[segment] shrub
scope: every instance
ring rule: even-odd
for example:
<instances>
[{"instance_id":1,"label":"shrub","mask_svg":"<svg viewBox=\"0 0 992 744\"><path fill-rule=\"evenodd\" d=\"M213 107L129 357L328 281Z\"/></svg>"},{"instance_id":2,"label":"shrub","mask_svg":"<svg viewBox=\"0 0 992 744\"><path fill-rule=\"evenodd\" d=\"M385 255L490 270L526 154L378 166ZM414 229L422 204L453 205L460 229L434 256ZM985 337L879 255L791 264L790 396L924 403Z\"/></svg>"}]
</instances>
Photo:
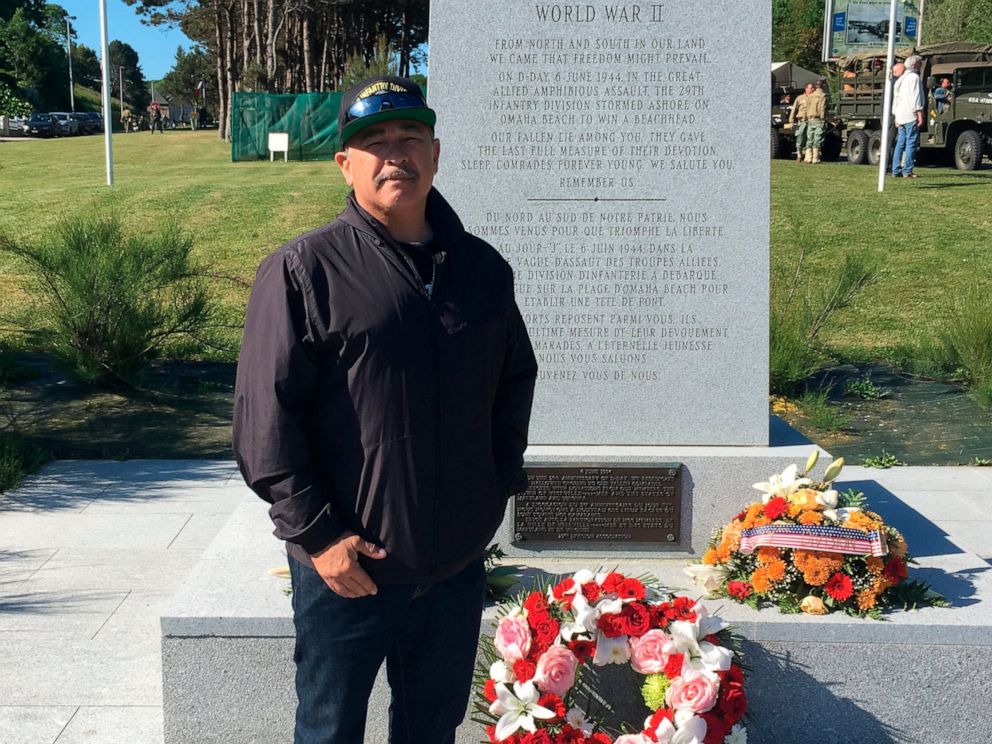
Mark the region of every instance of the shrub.
<instances>
[{"instance_id":1,"label":"shrub","mask_svg":"<svg viewBox=\"0 0 992 744\"><path fill-rule=\"evenodd\" d=\"M877 273L873 260L861 254L848 254L836 272L830 277L820 280L807 279L804 275L806 257L814 248L814 235L810 225L800 222L795 224L795 239L801 247L800 254L790 280L785 286L772 292L770 314L770 372L771 392L778 394L794 392L800 382L817 370L823 356L817 342L820 334L838 312L849 305L862 290L874 281Z\"/></svg>"},{"instance_id":2,"label":"shrub","mask_svg":"<svg viewBox=\"0 0 992 744\"><path fill-rule=\"evenodd\" d=\"M951 315L941 335L944 342L950 350L956 364L963 370L965 381L969 386L980 405L986 408L992 408L992 296L977 287L973 287L961 294L951 308Z\"/></svg>"},{"instance_id":3,"label":"shrub","mask_svg":"<svg viewBox=\"0 0 992 744\"><path fill-rule=\"evenodd\" d=\"M32 108L31 104L19 96L16 91L4 81L0 80L0 115L10 117L23 117L28 116L32 113Z\"/></svg>"},{"instance_id":4,"label":"shrub","mask_svg":"<svg viewBox=\"0 0 992 744\"><path fill-rule=\"evenodd\" d=\"M49 457L44 451L31 445L26 444L18 437L10 433L0 431L0 493L16 488L26 475L37 471Z\"/></svg>"},{"instance_id":5,"label":"shrub","mask_svg":"<svg viewBox=\"0 0 992 744\"><path fill-rule=\"evenodd\" d=\"M192 240L174 223L167 223L155 233L128 234L115 216L79 216L59 223L50 241L34 246L16 244L0 237L0 248L21 257L38 279L34 289L49 321L54 351L67 360L82 379L109 386L133 385L144 365L174 339L196 335L207 326L215 310L202 275L191 261Z\"/></svg>"}]
</instances>

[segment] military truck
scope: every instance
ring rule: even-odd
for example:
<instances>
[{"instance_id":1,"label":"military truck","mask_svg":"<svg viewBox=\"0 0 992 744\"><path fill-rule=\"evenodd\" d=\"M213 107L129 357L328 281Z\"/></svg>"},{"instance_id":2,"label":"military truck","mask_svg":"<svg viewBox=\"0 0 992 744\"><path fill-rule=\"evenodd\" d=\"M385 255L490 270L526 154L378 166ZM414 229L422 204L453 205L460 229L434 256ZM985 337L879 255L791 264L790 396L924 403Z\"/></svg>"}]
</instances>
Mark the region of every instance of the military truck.
<instances>
[{"instance_id":1,"label":"military truck","mask_svg":"<svg viewBox=\"0 0 992 744\"><path fill-rule=\"evenodd\" d=\"M770 155L772 159L793 157L795 149L795 134L793 126L789 124L789 116L796 97L803 94L806 83L815 83L820 76L800 66L786 62L772 63L771 72L771 87ZM837 160L842 150L841 136L836 124L835 117L828 111L820 157L826 161Z\"/></svg>"},{"instance_id":2,"label":"military truck","mask_svg":"<svg viewBox=\"0 0 992 744\"><path fill-rule=\"evenodd\" d=\"M965 43L951 43L920 48L914 51L923 59L920 74L925 85L927 97L924 124L920 134L920 148L946 155L960 170L974 170L980 166L984 155L992 155L992 45ZM844 136L844 148L850 163L878 165L881 155L883 101L886 79L885 57L865 54L839 61L841 89L836 111ZM947 101L938 101L934 95L944 77L951 81ZM895 129L891 123L890 149L895 145ZM905 50L896 56L899 62L906 58L912 50Z\"/></svg>"}]
</instances>

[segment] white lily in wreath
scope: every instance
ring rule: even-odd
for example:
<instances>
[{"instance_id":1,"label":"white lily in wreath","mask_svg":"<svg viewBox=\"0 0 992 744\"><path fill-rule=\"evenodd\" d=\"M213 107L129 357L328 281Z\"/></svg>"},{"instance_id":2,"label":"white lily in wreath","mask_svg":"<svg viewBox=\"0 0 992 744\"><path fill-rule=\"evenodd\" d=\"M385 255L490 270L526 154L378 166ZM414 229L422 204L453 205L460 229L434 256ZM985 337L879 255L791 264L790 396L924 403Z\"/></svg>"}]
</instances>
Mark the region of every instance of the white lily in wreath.
<instances>
[{"instance_id":1,"label":"white lily in wreath","mask_svg":"<svg viewBox=\"0 0 992 744\"><path fill-rule=\"evenodd\" d=\"M678 653L684 654L683 669L687 667L696 671L725 671L730 668L733 654L731 649L711 643L702 639L725 628L728 625L718 618L709 616L708 612L703 604L697 604L693 610L698 614L694 622L678 621L672 622L667 629L672 639L669 645Z\"/></svg>"},{"instance_id":2,"label":"white lily in wreath","mask_svg":"<svg viewBox=\"0 0 992 744\"><path fill-rule=\"evenodd\" d=\"M763 492L762 502L767 503L772 497L780 497L787 498L800 488L812 485L813 481L805 477L799 477L798 465L792 464L785 469L782 473L770 476L769 481L753 484L753 488Z\"/></svg>"},{"instance_id":3,"label":"white lily in wreath","mask_svg":"<svg viewBox=\"0 0 992 744\"><path fill-rule=\"evenodd\" d=\"M497 698L490 706L489 712L500 717L496 725L495 734L496 738L501 740L510 736L521 728L533 733L537 731L535 719L549 720L555 718L556 713L538 704L540 694L533 683L529 681L525 683L514 683L512 692L506 684L495 685Z\"/></svg>"}]
</instances>

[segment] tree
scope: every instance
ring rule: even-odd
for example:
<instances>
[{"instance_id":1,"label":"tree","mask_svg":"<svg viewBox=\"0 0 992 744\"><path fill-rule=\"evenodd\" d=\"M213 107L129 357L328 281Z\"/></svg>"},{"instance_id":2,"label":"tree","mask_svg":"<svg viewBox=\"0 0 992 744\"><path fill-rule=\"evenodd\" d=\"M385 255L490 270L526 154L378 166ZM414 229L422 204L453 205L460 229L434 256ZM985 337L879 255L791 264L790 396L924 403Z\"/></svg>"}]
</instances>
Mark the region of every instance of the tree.
<instances>
[{"instance_id":1,"label":"tree","mask_svg":"<svg viewBox=\"0 0 992 744\"><path fill-rule=\"evenodd\" d=\"M72 59L74 78L78 84L99 91L102 85L100 62L96 51L84 45L78 45L74 44L72 48Z\"/></svg>"},{"instance_id":2,"label":"tree","mask_svg":"<svg viewBox=\"0 0 992 744\"><path fill-rule=\"evenodd\" d=\"M142 111L147 108L151 100L140 66L138 53L128 44L114 39L109 45L110 74L112 95L121 98L120 83L122 76L124 87L124 100L134 107L137 111Z\"/></svg>"},{"instance_id":3,"label":"tree","mask_svg":"<svg viewBox=\"0 0 992 744\"><path fill-rule=\"evenodd\" d=\"M37 107L44 108L66 108L69 100L67 64L65 49L53 40L52 36L43 25L45 17L42 13L42 25L33 20L33 10L29 7L18 7L7 20L0 20L0 71L9 74Z\"/></svg>"},{"instance_id":4,"label":"tree","mask_svg":"<svg viewBox=\"0 0 992 744\"><path fill-rule=\"evenodd\" d=\"M992 44L992 0L928 0L926 7L926 15L923 28L923 39L926 45L956 41L967 41Z\"/></svg>"},{"instance_id":5,"label":"tree","mask_svg":"<svg viewBox=\"0 0 992 744\"><path fill-rule=\"evenodd\" d=\"M817 72L822 69L822 48L824 9L824 0L773 0L772 12L773 38L772 56L775 61L788 61Z\"/></svg>"},{"instance_id":6,"label":"tree","mask_svg":"<svg viewBox=\"0 0 992 744\"><path fill-rule=\"evenodd\" d=\"M184 102L201 99L200 86L201 80L205 86L208 99L212 101L216 101L216 85L212 68L212 63L206 52L200 48L195 48L187 52L180 46L176 53L176 60L173 67L163 78L159 84L163 93L169 97L178 99Z\"/></svg>"}]
</instances>

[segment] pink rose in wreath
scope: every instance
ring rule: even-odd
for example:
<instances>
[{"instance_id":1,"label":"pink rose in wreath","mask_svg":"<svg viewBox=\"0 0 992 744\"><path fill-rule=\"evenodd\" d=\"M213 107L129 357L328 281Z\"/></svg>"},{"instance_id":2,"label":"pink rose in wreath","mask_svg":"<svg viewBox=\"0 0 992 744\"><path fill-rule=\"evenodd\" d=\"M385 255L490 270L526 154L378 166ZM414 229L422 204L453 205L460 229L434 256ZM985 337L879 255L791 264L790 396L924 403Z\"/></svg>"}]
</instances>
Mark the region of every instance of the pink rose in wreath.
<instances>
[{"instance_id":1,"label":"pink rose in wreath","mask_svg":"<svg viewBox=\"0 0 992 744\"><path fill-rule=\"evenodd\" d=\"M673 680L666 694L666 701L669 706L677 710L690 710L697 713L702 713L713 708L717 700L719 689L719 677L714 673L707 671L687 671Z\"/></svg>"},{"instance_id":2,"label":"pink rose in wreath","mask_svg":"<svg viewBox=\"0 0 992 744\"><path fill-rule=\"evenodd\" d=\"M671 647L670 637L661 630L653 629L646 632L640 638L630 637L631 655L631 665L636 672L643 674L655 674L664 672L671 654L665 652L665 646Z\"/></svg>"},{"instance_id":3,"label":"pink rose in wreath","mask_svg":"<svg viewBox=\"0 0 992 744\"><path fill-rule=\"evenodd\" d=\"M555 694L563 698L570 689L574 685L578 661L574 654L564 646L558 645L553 645L541 655L538 661L534 681L537 686L541 691Z\"/></svg>"},{"instance_id":4,"label":"pink rose in wreath","mask_svg":"<svg viewBox=\"0 0 992 744\"><path fill-rule=\"evenodd\" d=\"M530 649L531 643L531 632L526 618L520 615L502 617L497 627L494 642L496 648L507 664L511 664L526 657Z\"/></svg>"}]
</instances>

